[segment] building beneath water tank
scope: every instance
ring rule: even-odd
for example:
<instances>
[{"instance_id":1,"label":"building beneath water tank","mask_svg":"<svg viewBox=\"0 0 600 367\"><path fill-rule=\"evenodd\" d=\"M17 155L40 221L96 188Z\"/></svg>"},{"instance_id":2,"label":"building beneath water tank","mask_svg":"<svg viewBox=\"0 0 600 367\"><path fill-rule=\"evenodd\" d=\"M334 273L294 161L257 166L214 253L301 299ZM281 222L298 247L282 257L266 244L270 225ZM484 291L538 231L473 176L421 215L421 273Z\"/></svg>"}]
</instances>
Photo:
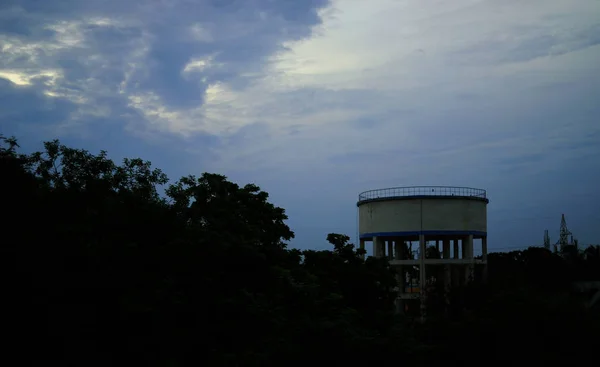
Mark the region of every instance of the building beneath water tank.
<instances>
[{"instance_id":1,"label":"building beneath water tank","mask_svg":"<svg viewBox=\"0 0 600 367\"><path fill-rule=\"evenodd\" d=\"M489 201L485 190L463 187L428 186L402 187L372 190L359 194L358 207L360 248L364 249L367 242L372 242L374 257L388 257L391 265L396 268L399 285L397 303L398 312L404 311L408 302L417 301L420 305L420 314L424 315L428 289L438 281L442 281L447 294L452 287L462 285L474 280L476 267L480 266L480 274L484 279L487 272L487 205ZM481 249L481 257L476 260L474 249Z\"/></svg>"}]
</instances>

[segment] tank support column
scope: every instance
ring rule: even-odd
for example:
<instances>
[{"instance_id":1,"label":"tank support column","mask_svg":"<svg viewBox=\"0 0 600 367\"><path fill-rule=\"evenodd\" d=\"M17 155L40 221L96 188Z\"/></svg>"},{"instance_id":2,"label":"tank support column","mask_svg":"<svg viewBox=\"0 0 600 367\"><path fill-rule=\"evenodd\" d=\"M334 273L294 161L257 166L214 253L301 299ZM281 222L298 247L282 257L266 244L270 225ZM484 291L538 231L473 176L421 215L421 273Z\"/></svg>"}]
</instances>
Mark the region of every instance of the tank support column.
<instances>
[{"instance_id":1,"label":"tank support column","mask_svg":"<svg viewBox=\"0 0 600 367\"><path fill-rule=\"evenodd\" d=\"M372 240L372 255L373 257L377 257L378 255L377 241L377 237L373 237Z\"/></svg>"},{"instance_id":2,"label":"tank support column","mask_svg":"<svg viewBox=\"0 0 600 367\"><path fill-rule=\"evenodd\" d=\"M487 282L488 271L487 256L487 236L483 236L482 239L482 250L483 270L483 282Z\"/></svg>"},{"instance_id":3,"label":"tank support column","mask_svg":"<svg viewBox=\"0 0 600 367\"><path fill-rule=\"evenodd\" d=\"M451 282L452 278L451 269L451 264L444 264L444 293L445 303L449 306L450 302L449 294L451 290ZM443 259L445 260L450 258L450 239L443 239Z\"/></svg>"},{"instance_id":4,"label":"tank support column","mask_svg":"<svg viewBox=\"0 0 600 367\"><path fill-rule=\"evenodd\" d=\"M420 283L419 285L420 289L420 305L421 321L424 321L426 317L426 291L427 287L426 282L426 270L425 266L426 246L425 237L422 233L419 236L419 249L420 267L419 265Z\"/></svg>"},{"instance_id":5,"label":"tank support column","mask_svg":"<svg viewBox=\"0 0 600 367\"><path fill-rule=\"evenodd\" d=\"M458 239L453 239L453 258L455 259L459 259L459 246Z\"/></svg>"},{"instance_id":6,"label":"tank support column","mask_svg":"<svg viewBox=\"0 0 600 367\"><path fill-rule=\"evenodd\" d=\"M468 235L463 241L463 258L469 261L469 263L466 267L465 272L465 284L466 284L473 280L474 272L474 264L473 239L473 235Z\"/></svg>"},{"instance_id":7,"label":"tank support column","mask_svg":"<svg viewBox=\"0 0 600 367\"><path fill-rule=\"evenodd\" d=\"M400 239L396 239L394 243L394 259L396 260L400 260L404 259L404 250L403 241Z\"/></svg>"},{"instance_id":8,"label":"tank support column","mask_svg":"<svg viewBox=\"0 0 600 367\"><path fill-rule=\"evenodd\" d=\"M359 247L363 252L365 249L365 239L362 239L362 237L359 241ZM365 255L364 252L361 256L362 260L365 260Z\"/></svg>"},{"instance_id":9,"label":"tank support column","mask_svg":"<svg viewBox=\"0 0 600 367\"><path fill-rule=\"evenodd\" d=\"M442 258L445 259L449 259L450 257L450 240L448 239L444 239L443 241L443 245Z\"/></svg>"},{"instance_id":10,"label":"tank support column","mask_svg":"<svg viewBox=\"0 0 600 367\"><path fill-rule=\"evenodd\" d=\"M385 248L383 239L374 236L373 239L373 256L377 258L384 257L385 255Z\"/></svg>"},{"instance_id":11,"label":"tank support column","mask_svg":"<svg viewBox=\"0 0 600 367\"><path fill-rule=\"evenodd\" d=\"M451 283L453 287L457 287L458 286L460 282L460 278L459 265L453 264L455 265L451 265L451 272L452 276ZM459 239L455 238L452 240L453 244L453 259L458 260L459 258Z\"/></svg>"},{"instance_id":12,"label":"tank support column","mask_svg":"<svg viewBox=\"0 0 600 367\"><path fill-rule=\"evenodd\" d=\"M403 265L396 267L396 278L398 289L398 293L396 301L396 312L400 314L404 314L405 308L405 302L402 296L405 292L405 274ZM404 243L400 237L395 240L394 260L400 260L404 259Z\"/></svg>"}]
</instances>

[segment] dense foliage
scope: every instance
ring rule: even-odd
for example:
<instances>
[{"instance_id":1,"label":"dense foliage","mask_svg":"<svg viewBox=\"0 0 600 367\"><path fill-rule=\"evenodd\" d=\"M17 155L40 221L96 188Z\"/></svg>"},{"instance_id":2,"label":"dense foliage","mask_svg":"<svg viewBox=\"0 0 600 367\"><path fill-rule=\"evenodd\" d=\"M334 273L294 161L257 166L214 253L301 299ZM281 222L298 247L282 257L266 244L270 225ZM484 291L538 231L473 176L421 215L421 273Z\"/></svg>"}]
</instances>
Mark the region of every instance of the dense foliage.
<instances>
[{"instance_id":1,"label":"dense foliage","mask_svg":"<svg viewBox=\"0 0 600 367\"><path fill-rule=\"evenodd\" d=\"M512 361L518 354L542 360L587 360L600 330L595 310L586 309L583 302L568 292L571 280L598 279L598 250L589 249L584 256L559 256L540 249L489 255L489 286L453 290L453 312L435 312L424 326L394 314L395 275L385 259L366 258L342 234L329 234L332 251L287 249L286 242L295 235L285 223L285 211L268 202L268 195L255 185L238 186L217 173L185 177L167 187L167 176L142 159L126 159L119 165L108 159L105 151L97 155L62 145L58 141L46 142L44 152L22 155L15 140L3 138L0 150L1 199L3 204L2 268L5 347L20 364L56 364L80 366L137 365L184 366L202 363L219 366L303 365L323 362L365 364L405 361L429 363L464 363L481 361L484 356L494 361Z\"/></svg>"}]
</instances>

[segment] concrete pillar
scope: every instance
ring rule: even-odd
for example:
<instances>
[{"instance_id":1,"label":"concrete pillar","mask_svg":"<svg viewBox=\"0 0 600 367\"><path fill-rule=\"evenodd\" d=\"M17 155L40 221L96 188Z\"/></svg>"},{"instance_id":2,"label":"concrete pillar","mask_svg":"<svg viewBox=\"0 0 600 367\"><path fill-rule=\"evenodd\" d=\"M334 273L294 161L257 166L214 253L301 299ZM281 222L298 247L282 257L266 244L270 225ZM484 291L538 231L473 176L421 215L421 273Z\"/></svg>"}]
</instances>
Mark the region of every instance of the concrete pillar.
<instances>
[{"instance_id":1,"label":"concrete pillar","mask_svg":"<svg viewBox=\"0 0 600 367\"><path fill-rule=\"evenodd\" d=\"M452 265L451 268L451 284L453 288L460 286L460 277L461 279L460 272L460 265Z\"/></svg>"},{"instance_id":2,"label":"concrete pillar","mask_svg":"<svg viewBox=\"0 0 600 367\"><path fill-rule=\"evenodd\" d=\"M463 241L463 251L464 253L463 258L468 259L473 259L474 257L473 244L473 235L468 235Z\"/></svg>"},{"instance_id":3,"label":"concrete pillar","mask_svg":"<svg viewBox=\"0 0 600 367\"><path fill-rule=\"evenodd\" d=\"M482 251L483 269L482 280L483 282L487 282L488 274L487 253L487 236L482 237Z\"/></svg>"},{"instance_id":4,"label":"concrete pillar","mask_svg":"<svg viewBox=\"0 0 600 367\"><path fill-rule=\"evenodd\" d=\"M450 257L450 240L448 239L444 239L443 242L443 249L442 258L445 259L449 259Z\"/></svg>"},{"instance_id":5,"label":"concrete pillar","mask_svg":"<svg viewBox=\"0 0 600 367\"><path fill-rule=\"evenodd\" d=\"M403 269L401 266L396 268L397 273L396 276L397 285L398 289L398 293L396 301L396 312L402 314L404 313L404 309L405 305L404 301L401 297L405 292L405 281L404 279L405 275Z\"/></svg>"},{"instance_id":6,"label":"concrete pillar","mask_svg":"<svg viewBox=\"0 0 600 367\"><path fill-rule=\"evenodd\" d=\"M450 291L452 286L452 282L451 265L447 264L445 265L444 266L444 290L446 301L446 303L449 303L449 300L448 295Z\"/></svg>"},{"instance_id":7,"label":"concrete pillar","mask_svg":"<svg viewBox=\"0 0 600 367\"><path fill-rule=\"evenodd\" d=\"M379 244L378 246L379 241L378 237L373 236L375 237L372 238L373 248L373 257L377 257L376 258L380 257L379 248Z\"/></svg>"},{"instance_id":8,"label":"concrete pillar","mask_svg":"<svg viewBox=\"0 0 600 367\"><path fill-rule=\"evenodd\" d=\"M483 236L485 237L482 237L482 259L483 261L487 261L487 236Z\"/></svg>"},{"instance_id":9,"label":"concrete pillar","mask_svg":"<svg viewBox=\"0 0 600 367\"><path fill-rule=\"evenodd\" d=\"M389 260L392 260L393 258L394 250L394 242L393 240L389 240L387 241L388 245L388 249L387 256Z\"/></svg>"},{"instance_id":10,"label":"concrete pillar","mask_svg":"<svg viewBox=\"0 0 600 367\"><path fill-rule=\"evenodd\" d=\"M451 269L451 265L447 264L444 267L444 286L446 297L446 303L449 303L448 294L451 288L451 282L452 278ZM450 259L450 239L443 239L443 259Z\"/></svg>"},{"instance_id":11,"label":"concrete pillar","mask_svg":"<svg viewBox=\"0 0 600 367\"><path fill-rule=\"evenodd\" d=\"M419 285L420 289L420 296L421 302L420 306L421 320L424 321L426 316L426 287L427 289L426 280L425 255L425 249L426 245L425 241L425 237L422 233L419 236L419 247L420 267L419 265L420 283Z\"/></svg>"},{"instance_id":12,"label":"concrete pillar","mask_svg":"<svg viewBox=\"0 0 600 367\"><path fill-rule=\"evenodd\" d=\"M405 275L403 266L397 266L396 269L397 273L396 278L398 289L398 297L396 300L396 312L399 314L404 314L405 310L405 301L401 297L405 292ZM399 260L403 259L404 253L404 243L401 238L396 238L394 244L394 259Z\"/></svg>"},{"instance_id":13,"label":"concrete pillar","mask_svg":"<svg viewBox=\"0 0 600 367\"><path fill-rule=\"evenodd\" d=\"M452 287L457 288L460 284L459 267L458 265L454 265L450 267L450 281L452 285ZM458 238L453 238L452 241L452 258L456 260L460 259L459 254L460 248L458 242Z\"/></svg>"},{"instance_id":14,"label":"concrete pillar","mask_svg":"<svg viewBox=\"0 0 600 367\"><path fill-rule=\"evenodd\" d=\"M463 258L471 262L465 268L465 283L469 283L473 279L474 273L474 262L473 239L473 235L469 235L463 239Z\"/></svg>"},{"instance_id":15,"label":"concrete pillar","mask_svg":"<svg viewBox=\"0 0 600 367\"><path fill-rule=\"evenodd\" d=\"M458 239L453 239L453 258L455 259L459 259L459 244Z\"/></svg>"},{"instance_id":16,"label":"concrete pillar","mask_svg":"<svg viewBox=\"0 0 600 367\"><path fill-rule=\"evenodd\" d=\"M439 254L440 252L440 241L438 240L436 240L436 249Z\"/></svg>"},{"instance_id":17,"label":"concrete pillar","mask_svg":"<svg viewBox=\"0 0 600 367\"><path fill-rule=\"evenodd\" d=\"M385 241L383 238L379 238L378 241L378 245L379 251L378 249L380 256L378 257L385 257L386 255L385 245Z\"/></svg>"},{"instance_id":18,"label":"concrete pillar","mask_svg":"<svg viewBox=\"0 0 600 367\"><path fill-rule=\"evenodd\" d=\"M385 257L385 242L383 238L379 237L373 237L373 256L377 258L380 258Z\"/></svg>"},{"instance_id":19,"label":"concrete pillar","mask_svg":"<svg viewBox=\"0 0 600 367\"><path fill-rule=\"evenodd\" d=\"M364 251L365 249L365 239L362 239L362 237L359 241L359 248ZM365 256L364 252L361 256L362 260L366 259L365 258Z\"/></svg>"}]
</instances>

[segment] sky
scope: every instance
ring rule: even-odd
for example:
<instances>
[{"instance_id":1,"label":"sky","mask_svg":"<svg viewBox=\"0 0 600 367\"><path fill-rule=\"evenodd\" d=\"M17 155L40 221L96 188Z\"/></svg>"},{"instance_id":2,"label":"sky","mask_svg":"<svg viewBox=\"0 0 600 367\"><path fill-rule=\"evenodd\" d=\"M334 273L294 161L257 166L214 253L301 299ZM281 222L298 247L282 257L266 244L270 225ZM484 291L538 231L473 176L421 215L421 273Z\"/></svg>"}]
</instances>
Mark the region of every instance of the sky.
<instances>
[{"instance_id":1,"label":"sky","mask_svg":"<svg viewBox=\"0 0 600 367\"><path fill-rule=\"evenodd\" d=\"M357 198L361 191L387 187L421 185L469 186L488 190L488 248L500 251L542 244L544 229L549 229L552 242L556 242L562 213L581 244L600 243L600 34L600 0L125 0L3 0L0 4L0 134L17 136L24 150L41 150L42 142L56 138L68 145L93 151L108 150L110 158L143 157L175 179L188 174L219 173L240 184L255 183L270 194L271 202L286 209L295 238L290 245L301 248L326 249L326 233L344 233L356 240Z\"/></svg>"}]
</instances>

